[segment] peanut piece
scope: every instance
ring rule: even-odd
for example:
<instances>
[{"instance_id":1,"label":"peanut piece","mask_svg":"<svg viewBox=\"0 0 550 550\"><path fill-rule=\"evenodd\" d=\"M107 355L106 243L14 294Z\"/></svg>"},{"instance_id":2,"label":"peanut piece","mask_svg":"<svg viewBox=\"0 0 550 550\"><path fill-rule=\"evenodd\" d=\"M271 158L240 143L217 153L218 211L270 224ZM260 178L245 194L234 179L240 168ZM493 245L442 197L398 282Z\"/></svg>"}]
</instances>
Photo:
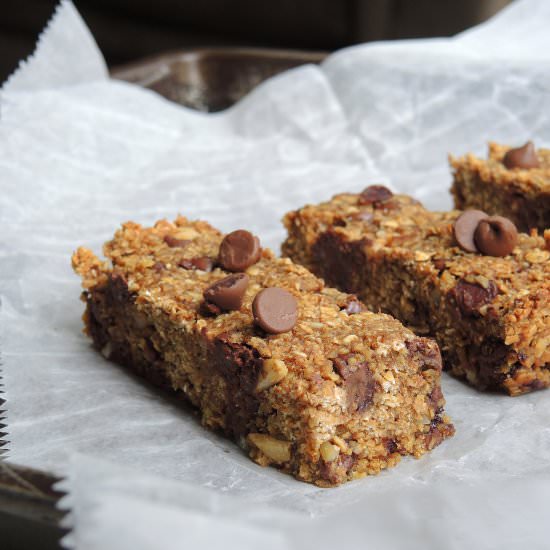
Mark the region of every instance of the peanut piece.
<instances>
[{"instance_id":1,"label":"peanut piece","mask_svg":"<svg viewBox=\"0 0 550 550\"><path fill-rule=\"evenodd\" d=\"M178 239L185 240L191 240L197 237L198 237L199 233L193 228L189 227L186 227L179 229L174 233L174 237Z\"/></svg>"},{"instance_id":2,"label":"peanut piece","mask_svg":"<svg viewBox=\"0 0 550 550\"><path fill-rule=\"evenodd\" d=\"M286 365L282 360L270 358L264 360L262 370L260 374L256 388L256 391L260 392L268 388L277 383L287 375L288 371Z\"/></svg>"},{"instance_id":3,"label":"peanut piece","mask_svg":"<svg viewBox=\"0 0 550 550\"><path fill-rule=\"evenodd\" d=\"M280 440L268 435L256 433L252 433L248 435L248 441L270 459L275 462L280 463L289 461L291 457L290 452L291 442Z\"/></svg>"},{"instance_id":4,"label":"peanut piece","mask_svg":"<svg viewBox=\"0 0 550 550\"><path fill-rule=\"evenodd\" d=\"M332 462L338 458L340 452L340 448L334 445L327 441L324 441L320 446L320 452L322 459L326 462Z\"/></svg>"}]
</instances>

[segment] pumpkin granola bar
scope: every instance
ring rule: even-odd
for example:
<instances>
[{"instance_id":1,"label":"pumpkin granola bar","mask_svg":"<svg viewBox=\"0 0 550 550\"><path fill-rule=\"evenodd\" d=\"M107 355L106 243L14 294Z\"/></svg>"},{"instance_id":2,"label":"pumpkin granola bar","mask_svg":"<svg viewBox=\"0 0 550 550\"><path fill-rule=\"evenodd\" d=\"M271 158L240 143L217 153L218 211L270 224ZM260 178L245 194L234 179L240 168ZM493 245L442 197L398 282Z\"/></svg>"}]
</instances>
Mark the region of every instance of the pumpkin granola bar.
<instances>
[{"instance_id":1,"label":"pumpkin granola bar","mask_svg":"<svg viewBox=\"0 0 550 550\"><path fill-rule=\"evenodd\" d=\"M488 159L480 159L470 153L457 159L450 155L449 160L453 174L453 183L451 189L456 209L474 208L483 210L490 214L500 214L512 220L520 231L528 232L535 227L541 233L550 226L550 149L535 149L531 143L515 149L494 143L489 143Z\"/></svg>"},{"instance_id":2,"label":"pumpkin granola bar","mask_svg":"<svg viewBox=\"0 0 550 550\"><path fill-rule=\"evenodd\" d=\"M483 233L481 245L496 251L494 256L466 251L458 247L456 229L458 225L458 237L465 247L465 233L460 233L459 212L430 212L412 197L393 194L382 186L370 186L361 194L339 194L330 201L291 212L284 217L289 236L283 246L283 253L343 291L356 293L371 309L390 313L419 334L435 337L441 349L446 370L480 389L497 389L515 395L550 386L550 232L546 231L546 244L543 237L521 233L495 244ZM491 229L490 223L513 224L501 218L489 218L484 212L469 211L460 220L469 219Z\"/></svg>"},{"instance_id":3,"label":"pumpkin granola bar","mask_svg":"<svg viewBox=\"0 0 550 550\"><path fill-rule=\"evenodd\" d=\"M205 222L177 218L175 222L161 221L150 228L127 222L103 248L108 261L103 261L83 247L73 254L73 267L83 279L86 331L105 357L123 364L156 383L174 391L199 409L203 424L234 439L261 465L274 465L302 480L329 487L395 465L402 455L421 456L455 431L444 411L444 400L440 387L441 358L435 341L415 335L390 316L365 311L355 297L326 287L322 281L287 258L277 259L269 249L261 249L257 238L242 229L225 236Z\"/></svg>"}]
</instances>

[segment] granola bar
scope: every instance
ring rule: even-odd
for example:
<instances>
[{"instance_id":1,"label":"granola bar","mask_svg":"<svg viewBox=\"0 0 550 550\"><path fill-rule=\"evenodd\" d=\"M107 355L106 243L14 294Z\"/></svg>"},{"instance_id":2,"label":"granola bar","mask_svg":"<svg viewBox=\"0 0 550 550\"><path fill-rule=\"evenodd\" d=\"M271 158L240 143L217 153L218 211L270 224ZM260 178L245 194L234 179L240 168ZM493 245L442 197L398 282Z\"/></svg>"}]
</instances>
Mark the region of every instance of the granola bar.
<instances>
[{"instance_id":1,"label":"granola bar","mask_svg":"<svg viewBox=\"0 0 550 550\"><path fill-rule=\"evenodd\" d=\"M108 261L102 261L86 248L78 248L73 257L73 267L83 278L86 331L105 357L127 366L152 381L175 392L199 409L203 424L237 441L258 464L275 466L301 480L328 487L393 466L402 455L421 456L455 431L444 411L444 400L440 387L441 358L435 341L417 336L390 316L365 311L355 297L326 287L322 281L287 258L278 259L247 231L240 230L225 236L205 222L191 222L181 216L172 223L163 219L150 228L127 222L103 248Z\"/></svg>"},{"instance_id":2,"label":"granola bar","mask_svg":"<svg viewBox=\"0 0 550 550\"><path fill-rule=\"evenodd\" d=\"M550 149L535 149L533 143L529 142L518 149L490 142L489 146L488 159L481 159L469 154L459 158L448 157L453 173L453 183L451 188L456 208L461 209L474 208L483 210L490 214L500 214L512 220L520 231L529 232L533 227L541 233L550 226Z\"/></svg>"},{"instance_id":3,"label":"granola bar","mask_svg":"<svg viewBox=\"0 0 550 550\"><path fill-rule=\"evenodd\" d=\"M546 231L546 242L541 236L507 233L512 222L477 211L430 212L414 199L404 195L394 195L382 186L370 186L361 194L341 194L326 202L291 212L283 219L289 233L282 252L341 290L356 293L371 309L390 313L419 334L435 336L441 349L446 370L480 389L497 389L515 395L550 386L550 232Z\"/></svg>"}]
</instances>

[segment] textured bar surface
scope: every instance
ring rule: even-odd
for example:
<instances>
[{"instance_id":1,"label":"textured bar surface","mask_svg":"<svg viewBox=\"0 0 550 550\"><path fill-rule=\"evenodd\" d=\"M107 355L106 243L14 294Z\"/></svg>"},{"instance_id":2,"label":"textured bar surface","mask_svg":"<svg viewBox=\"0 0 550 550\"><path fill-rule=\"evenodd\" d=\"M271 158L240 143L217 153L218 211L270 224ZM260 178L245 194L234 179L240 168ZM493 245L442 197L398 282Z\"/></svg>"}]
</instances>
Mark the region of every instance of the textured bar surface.
<instances>
[{"instance_id":1,"label":"textured bar surface","mask_svg":"<svg viewBox=\"0 0 550 550\"><path fill-rule=\"evenodd\" d=\"M550 231L545 238L520 234L518 245L507 257L492 257L463 251L456 245L453 235L453 222L461 212L440 213L427 211L419 202L405 195L396 195L384 200L362 205L358 194L340 194L327 202L288 213L284 220L289 234L282 252L341 290L355 293L374 311L380 310L394 315L417 333L435 337L442 351L445 367L454 375L481 389L497 389L515 395L550 386L550 254L548 247Z\"/></svg>"},{"instance_id":2,"label":"textured bar surface","mask_svg":"<svg viewBox=\"0 0 550 550\"><path fill-rule=\"evenodd\" d=\"M510 147L490 142L488 159L481 159L469 154L459 158L448 157L453 173L453 182L451 190L456 208L464 210L470 208L482 210L492 215L497 214L507 217L513 221L520 231L527 232L535 227L541 233L550 227L550 149L538 149L537 155L541 168L523 169L507 169L502 162L504 156Z\"/></svg>"},{"instance_id":3,"label":"textured bar surface","mask_svg":"<svg viewBox=\"0 0 550 550\"><path fill-rule=\"evenodd\" d=\"M259 465L272 464L302 480L329 487L394 465L402 455L421 456L455 431L443 411L444 401L440 387L441 358L435 341L417 336L390 316L363 311L355 297L324 286L324 282L286 258L278 259L265 248L259 261L247 269L249 284L240 310L213 315L203 308L203 290L228 274L215 264L223 235L204 222L190 222L181 216L175 222L161 221L149 229L129 221L103 249L109 261L101 261L90 251L82 247L73 255L73 267L83 277L86 330L104 356L129 367L158 384L179 393L200 410L203 424L236 440ZM298 321L291 331L275 335L268 335L254 325L250 304L260 289L276 286L290 291L298 302Z\"/></svg>"}]
</instances>

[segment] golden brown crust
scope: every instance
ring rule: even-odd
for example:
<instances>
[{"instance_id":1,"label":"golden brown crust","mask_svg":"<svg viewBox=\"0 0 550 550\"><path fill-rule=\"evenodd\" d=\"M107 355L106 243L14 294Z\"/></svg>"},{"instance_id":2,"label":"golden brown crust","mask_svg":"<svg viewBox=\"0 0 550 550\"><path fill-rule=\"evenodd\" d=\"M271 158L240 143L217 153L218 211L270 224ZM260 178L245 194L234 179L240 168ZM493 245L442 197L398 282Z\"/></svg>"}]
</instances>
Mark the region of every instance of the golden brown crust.
<instances>
[{"instance_id":1,"label":"golden brown crust","mask_svg":"<svg viewBox=\"0 0 550 550\"><path fill-rule=\"evenodd\" d=\"M261 464L273 464L303 480L329 487L395 464L400 455L420 456L454 431L445 413L439 383L441 366L436 343L416 336L391 317L366 311L349 315L346 311L354 297L329 288L305 269L264 249L260 260L245 271L250 280L241 309L213 316L202 309L203 290L228 274L217 266L211 272L191 268L193 259L209 257L215 262L223 235L204 222L190 222L181 216L174 223L163 220L150 229L128 221L103 248L112 265L100 261L83 248L73 255L73 266L85 281L86 319L88 331L102 353L181 393L201 411L204 425L222 431L245 446L253 459ZM290 332L270 336L254 325L250 303L261 289L276 286L290 291L299 303L298 321Z\"/></svg>"},{"instance_id":2,"label":"golden brown crust","mask_svg":"<svg viewBox=\"0 0 550 550\"><path fill-rule=\"evenodd\" d=\"M285 254L346 291L357 293L371 309L389 312L420 333L435 335L446 359L447 369L480 388L503 389L513 395L550 385L550 253L542 237L521 234L517 246L509 256L498 258L462 251L454 241L452 228L459 211L440 213L427 211L415 200L403 195L397 195L380 205L360 205L356 194L340 194L328 202L289 213L284 219L289 235L282 248Z\"/></svg>"}]
</instances>

